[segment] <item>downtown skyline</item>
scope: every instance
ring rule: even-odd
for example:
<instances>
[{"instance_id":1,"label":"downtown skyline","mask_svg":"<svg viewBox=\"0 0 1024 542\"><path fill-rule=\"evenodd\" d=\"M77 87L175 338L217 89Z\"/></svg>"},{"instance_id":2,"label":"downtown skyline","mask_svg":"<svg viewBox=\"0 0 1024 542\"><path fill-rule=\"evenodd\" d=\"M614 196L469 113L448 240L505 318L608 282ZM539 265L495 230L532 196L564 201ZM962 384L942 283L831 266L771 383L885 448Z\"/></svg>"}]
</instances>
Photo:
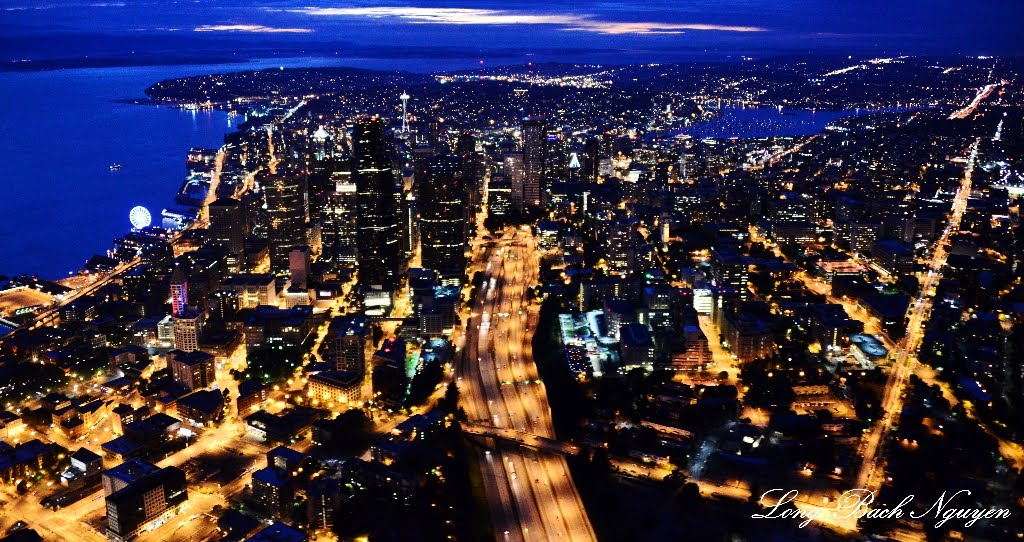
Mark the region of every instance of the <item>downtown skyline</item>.
<instances>
[{"instance_id":1,"label":"downtown skyline","mask_svg":"<svg viewBox=\"0 0 1024 542\"><path fill-rule=\"evenodd\" d=\"M1024 206L1024 50L1009 25L1024 13L1020 4L717 1L679 5L670 2L424 3L89 1L68 4L15 0L0 8L0 123L10 179L0 206L0 542L70 541L377 542L668 542L673 540L1007 542L1024 537Z\"/></svg>"}]
</instances>

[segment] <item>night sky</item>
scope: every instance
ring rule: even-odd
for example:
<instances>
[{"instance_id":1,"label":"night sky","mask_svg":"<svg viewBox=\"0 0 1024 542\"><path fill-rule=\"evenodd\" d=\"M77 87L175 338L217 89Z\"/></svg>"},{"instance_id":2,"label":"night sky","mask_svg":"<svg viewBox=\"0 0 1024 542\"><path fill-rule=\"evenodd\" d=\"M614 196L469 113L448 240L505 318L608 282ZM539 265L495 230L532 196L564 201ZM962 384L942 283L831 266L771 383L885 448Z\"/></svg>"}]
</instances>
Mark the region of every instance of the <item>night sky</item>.
<instances>
[{"instance_id":1,"label":"night sky","mask_svg":"<svg viewBox=\"0 0 1024 542\"><path fill-rule=\"evenodd\" d=\"M872 52L910 54L1021 54L1024 48L1013 27L1024 19L1024 1L883 0L837 0L773 2L766 0L603 2L544 1L534 2L444 0L414 3L386 2L373 3L317 2L310 0L94 1L4 0L0 9L0 60L59 59L193 54L197 57L222 54L316 56L446 56L487 60L527 60L531 53L548 60L581 61L592 59L611 61L711 59L742 55L775 55L814 52L852 54Z\"/></svg>"}]
</instances>

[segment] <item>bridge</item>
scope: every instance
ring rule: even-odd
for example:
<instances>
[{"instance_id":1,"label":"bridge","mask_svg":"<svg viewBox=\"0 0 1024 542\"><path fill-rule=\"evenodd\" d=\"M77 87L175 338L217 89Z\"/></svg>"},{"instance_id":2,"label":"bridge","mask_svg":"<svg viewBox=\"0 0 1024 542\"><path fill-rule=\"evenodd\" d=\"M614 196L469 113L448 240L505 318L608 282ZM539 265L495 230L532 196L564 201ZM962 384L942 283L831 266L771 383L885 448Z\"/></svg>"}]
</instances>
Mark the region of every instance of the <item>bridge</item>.
<instances>
[{"instance_id":1,"label":"bridge","mask_svg":"<svg viewBox=\"0 0 1024 542\"><path fill-rule=\"evenodd\" d=\"M461 425L462 431L467 434L483 437L488 437L502 440L534 449L567 455L577 455L580 451L578 446L548 438L522 432L509 428L500 428L484 424L468 422Z\"/></svg>"}]
</instances>

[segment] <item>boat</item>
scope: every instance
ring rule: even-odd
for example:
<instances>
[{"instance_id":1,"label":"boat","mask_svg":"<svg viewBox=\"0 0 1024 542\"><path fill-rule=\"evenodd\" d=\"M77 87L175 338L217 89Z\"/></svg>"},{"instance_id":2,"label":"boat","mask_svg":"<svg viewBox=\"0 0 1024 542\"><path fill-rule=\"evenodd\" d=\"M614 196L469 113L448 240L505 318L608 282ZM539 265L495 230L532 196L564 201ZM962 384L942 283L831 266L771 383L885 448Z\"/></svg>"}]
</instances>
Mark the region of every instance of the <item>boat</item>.
<instances>
[{"instance_id":1,"label":"boat","mask_svg":"<svg viewBox=\"0 0 1024 542\"><path fill-rule=\"evenodd\" d=\"M120 171L121 167L121 164L117 163L115 163L109 166L109 170L113 172Z\"/></svg>"}]
</instances>

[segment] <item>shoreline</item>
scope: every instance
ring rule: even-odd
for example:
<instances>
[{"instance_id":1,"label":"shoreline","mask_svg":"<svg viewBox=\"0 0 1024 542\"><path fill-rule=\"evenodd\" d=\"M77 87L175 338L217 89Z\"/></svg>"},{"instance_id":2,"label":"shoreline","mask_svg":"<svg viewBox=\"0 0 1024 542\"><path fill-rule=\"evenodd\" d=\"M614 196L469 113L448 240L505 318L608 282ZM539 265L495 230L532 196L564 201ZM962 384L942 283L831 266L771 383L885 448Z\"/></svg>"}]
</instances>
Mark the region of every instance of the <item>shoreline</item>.
<instances>
[{"instance_id":1,"label":"shoreline","mask_svg":"<svg viewBox=\"0 0 1024 542\"><path fill-rule=\"evenodd\" d=\"M12 73L5 79L8 85L22 87L23 82L33 88L63 88L46 97L47 109L94 119L114 128L95 138L90 123L71 125L68 135L69 154L58 164L57 189L65 191L81 202L68 214L61 213L56 220L46 222L46 250L56 251L53 258L43 258L40 247L33 249L31 243L11 240L3 245L11 250L11 261L0 268L0 275L58 281L82 275L93 256L105 256L116 246L113 240L123 237L131 231L125 218L130 207L141 204L153 211L155 225L159 225L161 208L174 206L175 198L186 175L185 162L190 148L222 148L226 135L238 130L231 121L226 125L221 119L225 112L219 109L205 108L190 111L186 104L148 100L141 92L145 85L180 71L187 73L205 69L200 67L166 67L94 68L46 71L26 78ZM26 188L14 194L14 199L32 207L40 196ZM29 145L30 129L25 135L11 134L11 145ZM75 226L96 218L100 227L76 231ZM46 158L37 153L22 161L23 169ZM35 127L57 123L58 116L49 116ZM124 165L117 171L107 170L112 163ZM106 73L111 73L113 84L107 82ZM69 89L89 89L84 94ZM143 109L137 105L157 106ZM90 150L83 155L83 145ZM117 194L108 198L103 194Z\"/></svg>"}]
</instances>

